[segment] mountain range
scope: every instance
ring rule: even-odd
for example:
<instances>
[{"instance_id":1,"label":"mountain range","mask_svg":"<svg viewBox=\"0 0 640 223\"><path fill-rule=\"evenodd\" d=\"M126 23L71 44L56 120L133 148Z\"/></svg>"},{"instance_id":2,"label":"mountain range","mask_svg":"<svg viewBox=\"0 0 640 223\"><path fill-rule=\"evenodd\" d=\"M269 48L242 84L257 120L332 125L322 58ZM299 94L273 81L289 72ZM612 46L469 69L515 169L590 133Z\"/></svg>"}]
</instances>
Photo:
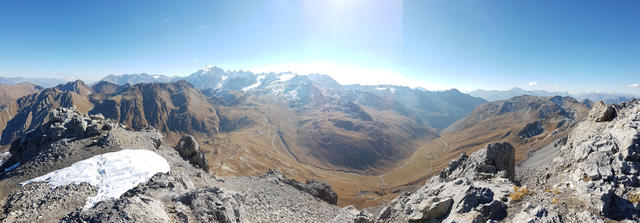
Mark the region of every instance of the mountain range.
<instances>
[{"instance_id":1,"label":"mountain range","mask_svg":"<svg viewBox=\"0 0 640 223\"><path fill-rule=\"evenodd\" d=\"M0 77L0 84L18 84L26 82L41 86L47 88L49 87L53 87L59 84L67 82L66 80L53 78L34 78L12 77Z\"/></svg>"},{"instance_id":2,"label":"mountain range","mask_svg":"<svg viewBox=\"0 0 640 223\"><path fill-rule=\"evenodd\" d=\"M587 103L568 97L550 97L520 96L503 101L485 103L475 107L471 113L440 131L421 129L439 135L415 140L426 143L416 150L405 163L379 175L349 172L358 168L345 165L341 171L326 170L309 160L311 156L289 148L301 129L322 127L315 136L331 140L342 137L375 137L385 143L393 142L384 130L377 136L375 125L402 127L406 134L414 132L407 129L418 117L398 117L393 109L379 110L322 94L326 89L313 89L309 95L296 92L304 90L308 80L291 77L291 82L265 85L263 94L231 92L208 98L186 81L124 85L102 82L89 86L77 80L16 99L20 109L17 117L27 116L28 131L19 133L8 150L0 155L0 219L4 222L366 222L612 222L638 221L638 134L640 101L635 100L619 104ZM349 186L361 189L369 187L372 180L378 180L380 190L359 190L360 204L350 193ZM238 167L278 167L283 170L269 169L260 174L248 174ZM333 126L362 134L348 134L324 125L325 118L337 118ZM184 135L175 143L164 139L173 133ZM303 125L308 122L320 124L290 129L292 123ZM201 129L196 126L215 126L217 121L219 129ZM107 113L109 107L125 116ZM264 146L264 139L271 139L271 147ZM383 153L374 146L368 153ZM323 129L345 136L327 135ZM184 132L206 133L195 137ZM292 89L284 94L273 90ZM174 128L173 119L183 128ZM197 110L208 107L207 102L214 110ZM344 146L340 152L348 152L349 148ZM235 177L225 171L235 171ZM259 123L258 114L265 120Z\"/></svg>"},{"instance_id":3,"label":"mountain range","mask_svg":"<svg viewBox=\"0 0 640 223\"><path fill-rule=\"evenodd\" d=\"M11 106L2 117L3 128L0 143L6 148L13 147L13 142L51 120L50 112L61 107L74 107L82 114L102 117L120 123L126 130L141 131L151 127L163 133L166 144L176 144L186 133L194 137L208 162L210 171L219 177L256 176L274 168L280 168L283 174L302 181L315 178L327 181L339 195L338 204L368 207L391 200L407 191L414 191L431 176L446 167L448 161L463 153L471 153L491 143L508 141L514 147L515 160L519 163L528 159L531 155L565 136L575 128L576 124L584 120L593 103L589 100L579 101L570 97L517 96L506 100L490 102L453 89L445 91L430 91L393 85L341 85L329 76L320 74L302 75L291 73L255 73L244 71L225 71L216 67L207 67L184 77L171 77L143 74L111 76L90 85L78 80L44 89L36 88L7 98Z\"/></svg>"},{"instance_id":4,"label":"mountain range","mask_svg":"<svg viewBox=\"0 0 640 223\"><path fill-rule=\"evenodd\" d=\"M587 93L573 94L566 92L553 92L542 90L527 90L520 88L513 88L509 90L487 90L477 89L468 93L473 96L482 98L488 101L493 101L506 100L518 96L527 95L544 97L563 96L569 96L577 99L578 100L589 100L594 102L601 101L608 103L612 103L616 104L628 101L639 97L635 95L619 93L605 93L595 92Z\"/></svg>"},{"instance_id":5,"label":"mountain range","mask_svg":"<svg viewBox=\"0 0 640 223\"><path fill-rule=\"evenodd\" d=\"M0 143L9 148L15 140L36 129L40 124L52 121L49 113L59 107L74 107L83 114L96 115L119 122L131 130L143 130L149 126L162 131L167 143L177 143L183 134L193 135L201 144L204 153L219 176L247 176L261 174L269 169L290 166L283 172L299 180L319 175L337 187L338 194L343 195L339 202L364 205L363 191L380 191L380 180L376 176L410 156L421 143L439 137L438 131L471 112L475 106L487 102L482 99L469 96L456 90L433 92L389 85L379 86L341 85L326 75L298 75L291 73L277 73L255 74L248 72L228 72L210 66L182 79L172 81L147 75L130 75L119 78L113 76L89 85L79 80L32 92L16 99L15 106L3 119L3 127ZM135 83L146 77L159 81ZM370 183L361 185L359 179L367 179ZM121 85L105 80L118 80Z\"/></svg>"}]
</instances>

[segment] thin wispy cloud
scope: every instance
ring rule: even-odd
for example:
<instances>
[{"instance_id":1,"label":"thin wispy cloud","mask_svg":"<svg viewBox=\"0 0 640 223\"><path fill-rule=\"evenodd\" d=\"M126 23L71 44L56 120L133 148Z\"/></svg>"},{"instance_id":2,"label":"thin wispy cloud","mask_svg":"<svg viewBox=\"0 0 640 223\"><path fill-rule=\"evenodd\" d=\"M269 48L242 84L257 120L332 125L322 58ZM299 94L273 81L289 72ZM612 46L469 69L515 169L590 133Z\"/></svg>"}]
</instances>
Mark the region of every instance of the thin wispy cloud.
<instances>
[{"instance_id":1,"label":"thin wispy cloud","mask_svg":"<svg viewBox=\"0 0 640 223\"><path fill-rule=\"evenodd\" d=\"M634 83L627 86L630 88L636 88L640 87L640 84L638 83Z\"/></svg>"},{"instance_id":2,"label":"thin wispy cloud","mask_svg":"<svg viewBox=\"0 0 640 223\"><path fill-rule=\"evenodd\" d=\"M539 85L538 84L538 82L529 82L528 85L532 87L535 86Z\"/></svg>"},{"instance_id":3,"label":"thin wispy cloud","mask_svg":"<svg viewBox=\"0 0 640 223\"><path fill-rule=\"evenodd\" d=\"M198 27L202 30L204 30L208 28L208 27L204 25L200 25L200 27Z\"/></svg>"},{"instance_id":4,"label":"thin wispy cloud","mask_svg":"<svg viewBox=\"0 0 640 223\"><path fill-rule=\"evenodd\" d=\"M167 23L169 20L169 18L164 18L163 21L163 23Z\"/></svg>"}]
</instances>

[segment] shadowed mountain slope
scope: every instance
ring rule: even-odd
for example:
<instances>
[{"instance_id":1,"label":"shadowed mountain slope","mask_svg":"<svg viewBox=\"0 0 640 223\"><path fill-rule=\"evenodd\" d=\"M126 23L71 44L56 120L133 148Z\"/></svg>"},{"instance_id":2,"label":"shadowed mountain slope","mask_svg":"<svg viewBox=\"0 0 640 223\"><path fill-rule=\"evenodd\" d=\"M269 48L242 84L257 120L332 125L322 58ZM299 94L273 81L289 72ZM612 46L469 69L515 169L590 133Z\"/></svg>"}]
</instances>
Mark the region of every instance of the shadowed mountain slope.
<instances>
[{"instance_id":1,"label":"shadowed mountain slope","mask_svg":"<svg viewBox=\"0 0 640 223\"><path fill-rule=\"evenodd\" d=\"M131 86L115 86L101 82L91 87L80 81L74 81L44 90L36 94L25 96L17 100L17 111L15 115L8 123L2 134L1 144L7 144L17 137L29 131L41 123L47 122L49 112L58 107L77 107L80 112L92 114L102 113L106 118L114 119L136 130L151 126L160 129L167 135L169 140L177 140L177 136L181 134L191 134L199 136L207 136L218 132L218 119L214 108L208 102L206 97L186 82L143 84ZM96 93L92 93L92 89L96 89Z\"/></svg>"}]
</instances>

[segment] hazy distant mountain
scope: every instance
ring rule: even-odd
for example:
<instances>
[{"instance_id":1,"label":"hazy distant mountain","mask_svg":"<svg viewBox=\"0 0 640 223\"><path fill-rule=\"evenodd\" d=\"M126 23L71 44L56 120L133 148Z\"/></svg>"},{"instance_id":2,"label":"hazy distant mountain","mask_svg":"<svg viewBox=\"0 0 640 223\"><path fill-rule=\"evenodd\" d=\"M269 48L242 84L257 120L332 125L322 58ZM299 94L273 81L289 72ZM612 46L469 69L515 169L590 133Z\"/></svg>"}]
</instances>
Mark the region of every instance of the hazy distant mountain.
<instances>
[{"instance_id":1,"label":"hazy distant mountain","mask_svg":"<svg viewBox=\"0 0 640 223\"><path fill-rule=\"evenodd\" d=\"M638 97L629 94L617 93L594 93L571 94L567 92L551 92L543 90L526 90L519 88L514 88L509 90L484 90L480 89L469 92L469 94L476 97L480 97L489 101L494 101L507 100L517 96L528 95L541 97L564 96L569 96L577 99L581 101L587 99L594 102L601 101L608 103L615 103L615 104L627 101Z\"/></svg>"},{"instance_id":2,"label":"hazy distant mountain","mask_svg":"<svg viewBox=\"0 0 640 223\"><path fill-rule=\"evenodd\" d=\"M112 83L120 85L124 85L128 84L132 85L140 83L164 83L174 81L179 79L179 77L170 77L163 75L153 75L145 73L138 74L108 75L101 80Z\"/></svg>"},{"instance_id":3,"label":"hazy distant mountain","mask_svg":"<svg viewBox=\"0 0 640 223\"><path fill-rule=\"evenodd\" d=\"M407 112L415 113L419 118L430 126L437 129L443 129L458 120L466 116L477 106L488 101L481 98L468 95L454 89L443 91L433 91L414 89L408 87L391 85L361 86L363 85L349 85L343 87L347 93L351 95L356 102L374 107L380 106L375 104L380 103L381 99L373 99L365 94L373 94L398 104L393 104L395 111L400 113Z\"/></svg>"},{"instance_id":4,"label":"hazy distant mountain","mask_svg":"<svg viewBox=\"0 0 640 223\"><path fill-rule=\"evenodd\" d=\"M543 90L527 90L520 88L513 88L509 90L488 90L478 89L468 93L473 96L482 98L489 101L493 101L506 100L516 96L528 95L535 96L543 97L562 96L570 96L569 92L550 92Z\"/></svg>"},{"instance_id":5,"label":"hazy distant mountain","mask_svg":"<svg viewBox=\"0 0 640 223\"><path fill-rule=\"evenodd\" d=\"M633 95L618 93L597 93L593 92L595 93L585 93L572 96L579 100L583 100L587 99L592 101L593 102L604 101L602 102L609 103L617 104L619 103L628 101L639 97Z\"/></svg>"},{"instance_id":6,"label":"hazy distant mountain","mask_svg":"<svg viewBox=\"0 0 640 223\"><path fill-rule=\"evenodd\" d=\"M0 77L0 84L17 84L26 82L38 85L42 87L48 88L49 87L53 87L59 84L66 83L67 81L62 79L48 78L34 78L12 77Z\"/></svg>"}]
</instances>

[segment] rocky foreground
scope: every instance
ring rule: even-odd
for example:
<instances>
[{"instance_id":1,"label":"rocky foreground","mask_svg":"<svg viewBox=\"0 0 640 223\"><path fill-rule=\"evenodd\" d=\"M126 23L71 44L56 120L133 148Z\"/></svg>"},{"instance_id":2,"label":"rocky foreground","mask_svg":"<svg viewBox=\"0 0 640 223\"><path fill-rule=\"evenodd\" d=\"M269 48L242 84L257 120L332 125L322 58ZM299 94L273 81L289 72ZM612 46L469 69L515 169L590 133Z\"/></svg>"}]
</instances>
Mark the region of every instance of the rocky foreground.
<instances>
[{"instance_id":1,"label":"rocky foreground","mask_svg":"<svg viewBox=\"0 0 640 223\"><path fill-rule=\"evenodd\" d=\"M9 155L5 154L0 181L4 193L0 218L4 222L619 222L640 222L640 101L632 101L618 105L595 104L587 120L579 124L567 138L558 141L559 155L547 163L535 167L515 168L515 149L508 143L490 144L470 155L463 154L414 193L407 193L380 207L373 213L357 210L351 206L343 208L336 206L337 197L329 184L312 179L304 183L289 179L277 170L271 170L262 176L220 179L208 172L208 163L192 137L184 136L175 148L162 145L162 135L153 128L134 133L100 116L84 116L73 109L59 109L54 112L50 121L13 143ZM81 161L99 160L96 156L118 153L127 150L148 150L162 157L170 166L169 170L158 169L158 173L147 177L132 170L129 174L145 181L121 194L92 204L87 201L105 193L103 183L113 178L107 173L100 173L98 177L106 180L95 183L84 182L80 179L66 185L55 185L54 179ZM104 170L119 169L105 166Z\"/></svg>"},{"instance_id":2,"label":"rocky foreground","mask_svg":"<svg viewBox=\"0 0 640 223\"><path fill-rule=\"evenodd\" d=\"M632 101L618 105L595 104L587 120L579 124L567 138L559 140L559 155L548 164L532 168L515 169L513 148L507 143L491 144L469 156L465 154L450 163L439 175L434 177L415 193L403 195L384 208L377 220L383 222L516 222L640 222L640 145L640 101Z\"/></svg>"},{"instance_id":3,"label":"rocky foreground","mask_svg":"<svg viewBox=\"0 0 640 223\"><path fill-rule=\"evenodd\" d=\"M360 212L351 207L343 208L336 206L337 196L328 184L314 179L304 183L287 178L277 170L272 170L262 176L227 179L219 179L207 172L209 166L192 136L185 136L174 149L162 144L162 134L151 128L137 132L127 131L124 126L105 119L100 115L84 116L74 109L59 108L51 114L51 120L13 143L10 152L10 156L1 167L0 183L3 190L0 217L3 222L341 222L353 220ZM51 174L73 172L69 170L79 163L100 159L105 155L113 156L127 150L148 150L160 156L171 166L168 172L160 171L114 199L105 199L93 204L87 201L97 198L99 194L112 191L113 185L104 186L103 181L128 182L127 178L145 177L134 170L124 174L121 169L101 163L96 163L99 174L76 172L100 180L87 183L79 179L67 185L56 185L54 177L45 177ZM119 163L139 161L120 158ZM65 175L67 180L78 176ZM142 165L154 165L149 162Z\"/></svg>"}]
</instances>

